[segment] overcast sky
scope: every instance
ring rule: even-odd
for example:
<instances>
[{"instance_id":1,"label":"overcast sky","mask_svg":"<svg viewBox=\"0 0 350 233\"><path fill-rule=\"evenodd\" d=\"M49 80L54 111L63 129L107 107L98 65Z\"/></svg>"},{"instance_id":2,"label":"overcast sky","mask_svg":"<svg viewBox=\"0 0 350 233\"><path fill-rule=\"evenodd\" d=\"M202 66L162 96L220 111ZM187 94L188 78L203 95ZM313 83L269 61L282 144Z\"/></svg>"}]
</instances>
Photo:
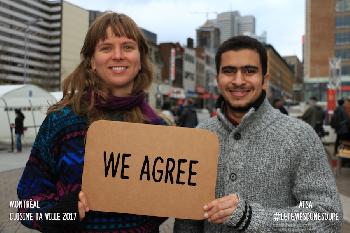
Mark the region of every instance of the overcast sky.
<instances>
[{"instance_id":1,"label":"overcast sky","mask_svg":"<svg viewBox=\"0 0 350 233\"><path fill-rule=\"evenodd\" d=\"M241 15L253 15L256 19L256 34L261 35L263 31L267 31L267 42L273 46L282 56L291 55L296 55L302 60L302 37L305 31L305 0L230 0L131 0L66 0L85 9L102 11L111 10L127 14L135 20L138 25L157 34L158 43L165 42L179 42L184 46L187 37L191 37L195 39L195 33L197 28L204 24L207 18L211 19L216 18L216 12L221 13L221 12L238 10Z\"/></svg>"}]
</instances>

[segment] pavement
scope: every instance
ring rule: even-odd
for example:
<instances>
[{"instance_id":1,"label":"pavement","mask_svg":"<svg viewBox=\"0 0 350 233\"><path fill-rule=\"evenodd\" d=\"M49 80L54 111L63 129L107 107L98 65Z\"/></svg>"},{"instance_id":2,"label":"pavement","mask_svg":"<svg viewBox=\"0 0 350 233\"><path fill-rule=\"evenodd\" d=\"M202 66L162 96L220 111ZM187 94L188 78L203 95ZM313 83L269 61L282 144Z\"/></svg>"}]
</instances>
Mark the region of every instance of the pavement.
<instances>
[{"instance_id":1,"label":"pavement","mask_svg":"<svg viewBox=\"0 0 350 233\"><path fill-rule=\"evenodd\" d=\"M17 200L16 190L18 182L22 173L30 152L30 147L25 147L21 153L8 152L6 148L0 146L0 222L0 233L33 233L39 231L32 230L25 227L17 221L9 221L9 213L16 213L16 209L11 209L8 202ZM350 168L343 168L340 174L336 174L336 180L342 203L344 215L343 227L341 233L350 233ZM163 223L160 229L160 233L169 233L173 232L173 227L174 219L170 218L164 223Z\"/></svg>"}]
</instances>

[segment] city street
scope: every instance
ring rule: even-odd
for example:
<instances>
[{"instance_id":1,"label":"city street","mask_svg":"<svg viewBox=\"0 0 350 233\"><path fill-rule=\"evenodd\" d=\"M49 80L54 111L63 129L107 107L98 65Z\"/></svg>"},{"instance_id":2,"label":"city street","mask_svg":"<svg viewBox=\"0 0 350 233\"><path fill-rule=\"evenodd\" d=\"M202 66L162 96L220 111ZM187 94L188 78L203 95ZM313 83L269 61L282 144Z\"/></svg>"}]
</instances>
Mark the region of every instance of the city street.
<instances>
[{"instance_id":1,"label":"city street","mask_svg":"<svg viewBox=\"0 0 350 233\"><path fill-rule=\"evenodd\" d=\"M9 209L9 201L17 200L16 187L19 179L21 175L29 154L30 148L26 147L21 153L9 153L5 147L0 150L0 225L0 233L25 233L36 232L38 231L31 230L23 226L18 222L9 220L9 213L15 213L17 209ZM343 168L341 172L337 177L337 183L341 196L344 212L344 220L342 231L342 233L349 233L350 231L350 168ZM161 233L171 233L172 231L174 219L170 219L161 226Z\"/></svg>"}]
</instances>

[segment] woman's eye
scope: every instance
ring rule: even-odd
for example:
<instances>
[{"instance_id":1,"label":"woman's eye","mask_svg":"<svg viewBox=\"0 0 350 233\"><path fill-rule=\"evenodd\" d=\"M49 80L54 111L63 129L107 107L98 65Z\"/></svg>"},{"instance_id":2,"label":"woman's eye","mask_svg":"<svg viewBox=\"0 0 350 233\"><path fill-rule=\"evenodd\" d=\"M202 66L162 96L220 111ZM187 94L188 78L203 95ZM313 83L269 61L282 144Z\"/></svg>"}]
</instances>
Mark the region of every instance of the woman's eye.
<instances>
[{"instance_id":1,"label":"woman's eye","mask_svg":"<svg viewBox=\"0 0 350 233\"><path fill-rule=\"evenodd\" d=\"M124 45L124 49L128 51L133 50L135 47L136 46L130 45Z\"/></svg>"},{"instance_id":2,"label":"woman's eye","mask_svg":"<svg viewBox=\"0 0 350 233\"><path fill-rule=\"evenodd\" d=\"M101 47L101 49L99 50L106 52L111 51L111 47Z\"/></svg>"}]
</instances>

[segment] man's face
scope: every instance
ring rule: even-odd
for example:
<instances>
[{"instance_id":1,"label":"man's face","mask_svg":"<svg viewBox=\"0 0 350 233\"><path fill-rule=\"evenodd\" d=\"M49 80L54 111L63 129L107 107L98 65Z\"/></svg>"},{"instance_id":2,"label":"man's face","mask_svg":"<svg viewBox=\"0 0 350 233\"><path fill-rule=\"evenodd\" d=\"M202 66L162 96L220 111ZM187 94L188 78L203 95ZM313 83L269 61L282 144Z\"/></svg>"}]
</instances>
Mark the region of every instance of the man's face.
<instances>
[{"instance_id":1,"label":"man's face","mask_svg":"<svg viewBox=\"0 0 350 233\"><path fill-rule=\"evenodd\" d=\"M249 49L243 49L236 51L232 50L225 52L221 55L221 63L219 73L217 77L218 87L222 95L228 104L234 109L247 107L256 101L262 92L262 90L267 88L267 80L270 76L266 75L263 83L262 69L259 56L259 55L256 51Z\"/></svg>"}]
</instances>

